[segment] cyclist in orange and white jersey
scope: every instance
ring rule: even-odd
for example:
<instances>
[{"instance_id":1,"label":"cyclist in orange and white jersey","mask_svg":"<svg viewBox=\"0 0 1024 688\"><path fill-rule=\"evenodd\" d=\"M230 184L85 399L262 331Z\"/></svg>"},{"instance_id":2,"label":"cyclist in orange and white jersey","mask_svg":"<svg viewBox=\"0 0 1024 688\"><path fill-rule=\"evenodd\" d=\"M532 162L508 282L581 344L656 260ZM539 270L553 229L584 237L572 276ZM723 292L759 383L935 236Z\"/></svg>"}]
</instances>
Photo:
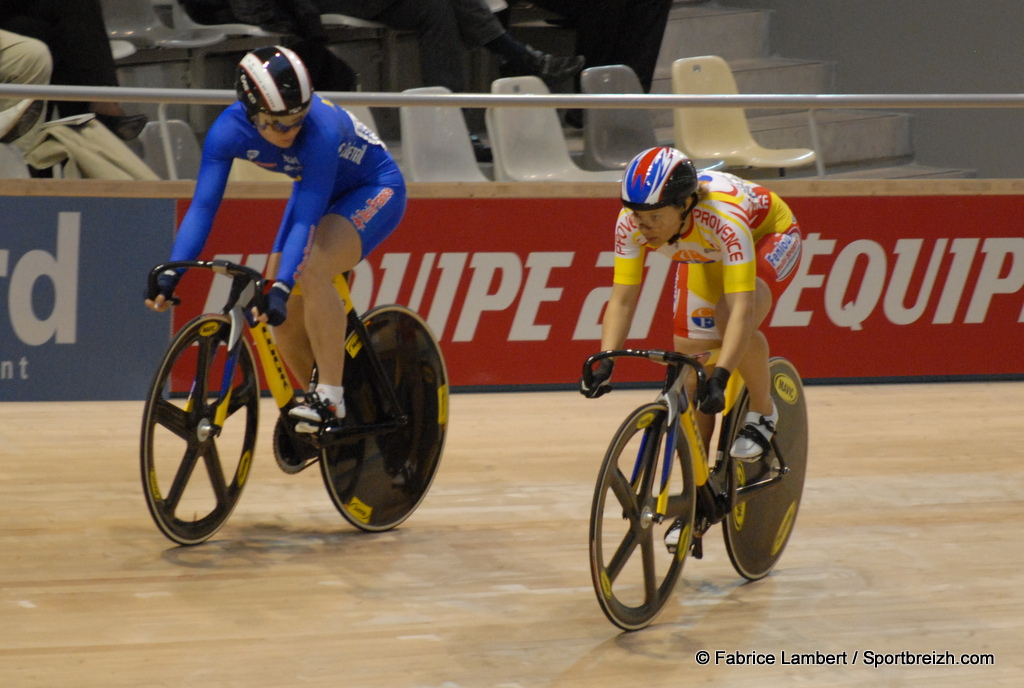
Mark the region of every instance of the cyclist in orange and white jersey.
<instances>
[{"instance_id":1,"label":"cyclist in orange and white jersey","mask_svg":"<svg viewBox=\"0 0 1024 688\"><path fill-rule=\"evenodd\" d=\"M739 370L751 395L749 413L731 452L736 459L755 460L767 451L778 416L770 395L767 339L759 329L774 301L794 274L801 256L801 233L788 204L767 188L727 173L706 171L698 175L691 161L678 150L660 146L642 152L627 166L622 184L623 205L615 229L615 264L612 292L602 325L602 350L623 348L630 328L640 290L646 251L654 250L677 263L674 305L674 350L692 355L720 346L719 360L696 402L704 437L710 437L714 415L724 409L724 390L732 370ZM589 387L581 380L581 392L587 396L599 396L607 385L615 363L608 358L594 371L593 382Z\"/></svg>"}]
</instances>

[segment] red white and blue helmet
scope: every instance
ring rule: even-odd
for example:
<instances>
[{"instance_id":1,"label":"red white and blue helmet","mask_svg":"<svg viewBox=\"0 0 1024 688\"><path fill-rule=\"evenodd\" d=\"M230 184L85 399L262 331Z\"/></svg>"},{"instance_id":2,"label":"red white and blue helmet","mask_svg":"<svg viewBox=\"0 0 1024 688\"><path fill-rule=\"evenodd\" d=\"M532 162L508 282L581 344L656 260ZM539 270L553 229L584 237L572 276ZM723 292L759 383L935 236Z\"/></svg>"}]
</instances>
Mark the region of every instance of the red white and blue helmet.
<instances>
[{"instance_id":1,"label":"red white and blue helmet","mask_svg":"<svg viewBox=\"0 0 1024 688\"><path fill-rule=\"evenodd\" d=\"M637 155L627 166L621 185L621 197L623 205L630 210L639 211L652 210L667 206L683 207L689 197L697 192L698 184L697 172L691 160L682 152L670 147L654 147L646 150Z\"/></svg>"},{"instance_id":2,"label":"red white and blue helmet","mask_svg":"<svg viewBox=\"0 0 1024 688\"><path fill-rule=\"evenodd\" d=\"M289 115L301 112L309 106L313 93L312 83L307 68L299 57L292 50L279 46L271 46L254 50L246 54L239 63L236 73L236 95L245 107L250 120L260 111L277 116Z\"/></svg>"}]
</instances>

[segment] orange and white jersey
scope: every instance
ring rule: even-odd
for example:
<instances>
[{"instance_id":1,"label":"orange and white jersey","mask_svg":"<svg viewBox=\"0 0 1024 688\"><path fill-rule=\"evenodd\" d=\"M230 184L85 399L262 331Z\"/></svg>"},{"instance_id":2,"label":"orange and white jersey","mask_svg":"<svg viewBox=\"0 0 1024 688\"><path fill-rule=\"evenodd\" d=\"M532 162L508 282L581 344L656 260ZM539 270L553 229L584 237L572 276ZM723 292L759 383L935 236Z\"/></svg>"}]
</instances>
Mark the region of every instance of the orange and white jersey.
<instances>
[{"instance_id":1,"label":"orange and white jersey","mask_svg":"<svg viewBox=\"0 0 1024 688\"><path fill-rule=\"evenodd\" d=\"M726 173L710 171L701 174L702 197L687 219L688 232L673 243L654 249L675 262L699 265L706 274L704 281L715 293L753 291L757 274L757 244L765 235L789 233L795 222L789 207L773 192L757 184ZM624 284L639 284L642 280L644 257L648 246L632 212L624 208L619 214L615 229L615 261L614 282ZM795 266L799 256L798 251L795 255L780 255L776 279L784 280ZM714 292L703 295L710 300L714 298Z\"/></svg>"}]
</instances>

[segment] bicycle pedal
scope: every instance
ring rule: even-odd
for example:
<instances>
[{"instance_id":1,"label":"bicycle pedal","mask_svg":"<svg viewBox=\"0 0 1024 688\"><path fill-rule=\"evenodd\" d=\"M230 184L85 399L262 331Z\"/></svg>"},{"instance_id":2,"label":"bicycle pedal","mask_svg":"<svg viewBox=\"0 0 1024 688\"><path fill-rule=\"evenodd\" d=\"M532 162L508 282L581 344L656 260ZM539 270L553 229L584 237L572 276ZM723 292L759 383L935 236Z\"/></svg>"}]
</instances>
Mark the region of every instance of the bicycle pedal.
<instances>
[{"instance_id":1,"label":"bicycle pedal","mask_svg":"<svg viewBox=\"0 0 1024 688\"><path fill-rule=\"evenodd\" d=\"M317 434L321 431L321 427L304 421L298 421L294 428L296 433L309 434Z\"/></svg>"},{"instance_id":2,"label":"bicycle pedal","mask_svg":"<svg viewBox=\"0 0 1024 688\"><path fill-rule=\"evenodd\" d=\"M694 537L691 541L690 552L691 556L696 559L702 559L703 555L702 538L698 537Z\"/></svg>"}]
</instances>

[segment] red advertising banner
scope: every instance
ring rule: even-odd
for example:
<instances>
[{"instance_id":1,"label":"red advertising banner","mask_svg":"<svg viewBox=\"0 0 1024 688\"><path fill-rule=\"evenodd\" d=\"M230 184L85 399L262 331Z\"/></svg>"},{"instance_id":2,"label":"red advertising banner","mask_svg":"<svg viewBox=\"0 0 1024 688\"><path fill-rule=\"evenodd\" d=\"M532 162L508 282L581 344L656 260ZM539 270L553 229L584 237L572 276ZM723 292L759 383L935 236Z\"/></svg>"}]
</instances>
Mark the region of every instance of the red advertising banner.
<instances>
[{"instance_id":1,"label":"red advertising banner","mask_svg":"<svg viewBox=\"0 0 1024 688\"><path fill-rule=\"evenodd\" d=\"M774 352L788 356L808 379L865 379L967 376L1024 376L1024 236L1015 218L1024 210L1024 198L1013 196L787 198L804 232L804 256L793 282L775 306L764 327ZM459 199L411 199L405 218L396 232L353 273L353 296L359 309L394 301L410 306L425 318L441 342L453 386L562 385L577 381L583 360L599 348L601 316L610 291L614 221L619 207L615 199ZM203 258L222 257L262 268L286 201L225 200ZM629 346L671 348L672 265L660 255L650 255ZM203 309L216 311L219 291L208 282L184 280L180 291L184 304L175 315L176 327ZM616 368L617 381L660 380L660 371L625 362Z\"/></svg>"}]
</instances>

